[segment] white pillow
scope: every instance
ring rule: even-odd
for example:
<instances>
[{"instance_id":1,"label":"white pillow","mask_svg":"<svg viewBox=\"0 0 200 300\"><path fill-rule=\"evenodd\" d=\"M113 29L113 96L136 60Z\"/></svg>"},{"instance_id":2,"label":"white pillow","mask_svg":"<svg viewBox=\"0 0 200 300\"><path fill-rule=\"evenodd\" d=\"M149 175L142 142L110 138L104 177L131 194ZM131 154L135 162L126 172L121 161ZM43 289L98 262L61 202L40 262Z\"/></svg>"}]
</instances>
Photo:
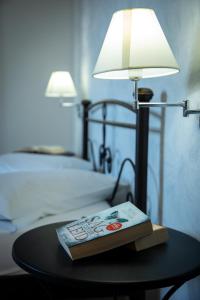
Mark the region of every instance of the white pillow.
<instances>
[{"instance_id":1,"label":"white pillow","mask_svg":"<svg viewBox=\"0 0 200 300\"><path fill-rule=\"evenodd\" d=\"M15 172L0 174L0 216L5 219L14 220L22 218L33 220L49 215L57 214L76 209L104 200L111 195L115 182L114 178L106 175L94 172L74 169L68 169L64 170L55 170L27 172Z\"/></svg>"},{"instance_id":2,"label":"white pillow","mask_svg":"<svg viewBox=\"0 0 200 300\"><path fill-rule=\"evenodd\" d=\"M80 158L75 157L71 156L51 155L38 154L22 153L10 153L6 154L0 155L0 173L4 173L16 171L27 171L36 170L59 169L72 168L81 169L92 170L92 164L89 162Z\"/></svg>"}]
</instances>

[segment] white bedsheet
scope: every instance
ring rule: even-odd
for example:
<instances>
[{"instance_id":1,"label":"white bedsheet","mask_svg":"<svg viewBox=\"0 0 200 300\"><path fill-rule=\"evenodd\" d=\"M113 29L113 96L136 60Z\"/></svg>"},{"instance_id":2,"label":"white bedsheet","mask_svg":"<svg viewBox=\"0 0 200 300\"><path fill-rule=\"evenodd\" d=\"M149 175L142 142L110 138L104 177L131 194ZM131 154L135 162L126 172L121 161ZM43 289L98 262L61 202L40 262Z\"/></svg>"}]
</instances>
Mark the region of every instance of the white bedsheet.
<instances>
[{"instance_id":1,"label":"white bedsheet","mask_svg":"<svg viewBox=\"0 0 200 300\"><path fill-rule=\"evenodd\" d=\"M18 236L29 229L38 227L47 224L62 221L67 221L80 218L108 208L109 204L104 200L111 195L115 184L115 180L109 176L97 173L91 171L91 164L83 160L70 157L46 156L26 154L9 154L0 156L0 275L12 275L26 273L14 263L11 255L13 243ZM130 189L127 184L120 184L114 204L118 204L125 201L125 196Z\"/></svg>"},{"instance_id":2,"label":"white bedsheet","mask_svg":"<svg viewBox=\"0 0 200 300\"><path fill-rule=\"evenodd\" d=\"M56 169L58 170L70 168L78 169L91 170L93 169L92 163L83 159L74 156L50 155L39 154L23 153L9 153L0 155L0 173L4 173L20 171L28 171L47 170Z\"/></svg>"},{"instance_id":3,"label":"white bedsheet","mask_svg":"<svg viewBox=\"0 0 200 300\"><path fill-rule=\"evenodd\" d=\"M64 221L74 220L94 213L105 209L109 207L109 205L106 201L102 201L82 208L77 210L71 211L67 213L51 216L43 218L34 223L30 226L26 228L22 231L17 231L14 233L7 233L0 230L0 276L5 275L15 275L26 274L21 268L16 265L12 258L12 246L15 240L18 236L24 232L37 227L48 224L57 222Z\"/></svg>"},{"instance_id":4,"label":"white bedsheet","mask_svg":"<svg viewBox=\"0 0 200 300\"><path fill-rule=\"evenodd\" d=\"M31 224L38 219L46 216L47 215L55 215L84 207L88 205L103 201L111 195L115 184L115 180L113 177L92 171L73 169L67 168L69 169L57 170L23 171L0 174L0 218L11 220L20 228L25 225Z\"/></svg>"}]
</instances>

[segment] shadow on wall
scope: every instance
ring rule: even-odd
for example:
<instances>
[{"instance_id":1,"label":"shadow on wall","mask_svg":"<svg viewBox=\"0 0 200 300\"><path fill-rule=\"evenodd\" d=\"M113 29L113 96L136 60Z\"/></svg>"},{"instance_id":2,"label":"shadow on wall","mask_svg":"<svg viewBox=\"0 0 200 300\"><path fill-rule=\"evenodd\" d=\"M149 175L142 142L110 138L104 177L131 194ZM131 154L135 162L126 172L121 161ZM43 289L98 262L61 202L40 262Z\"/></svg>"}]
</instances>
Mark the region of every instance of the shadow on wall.
<instances>
[{"instance_id":1,"label":"shadow on wall","mask_svg":"<svg viewBox=\"0 0 200 300\"><path fill-rule=\"evenodd\" d=\"M164 108L161 109L160 120L160 159L159 164L160 168L159 173L159 195L158 214L158 218L159 224L162 224L163 220L163 202L164 184L164 145L165 127L165 119L166 109ZM167 102L167 95L166 91L163 91L160 98L161 102Z\"/></svg>"},{"instance_id":2,"label":"shadow on wall","mask_svg":"<svg viewBox=\"0 0 200 300\"><path fill-rule=\"evenodd\" d=\"M200 75L200 38L199 31L196 30L195 34L193 38L193 44L191 48L191 59L188 71L188 84L187 84L189 91L194 92L197 90L199 90L200 92L200 79L199 81Z\"/></svg>"},{"instance_id":3,"label":"shadow on wall","mask_svg":"<svg viewBox=\"0 0 200 300\"><path fill-rule=\"evenodd\" d=\"M149 149L150 153L153 153L153 158L152 162L157 161L157 167L151 164L151 158L148 165L150 173L149 173L156 187L156 201L154 204L154 196L151 200L150 196L149 209L149 213L152 217L155 222L162 225L163 223L163 208L164 186L164 152L165 144L164 146L165 128L165 108L161 108L160 111L154 110L150 110L150 114L153 118L153 124L157 124L155 126L151 124L149 128L149 132L153 134L153 136L157 138L156 146L154 145L152 149L151 140L149 144ZM160 96L160 102L167 102L167 92L163 91ZM154 212L152 216L153 209L155 211L156 208L156 215ZM157 154L155 157L155 150Z\"/></svg>"}]
</instances>

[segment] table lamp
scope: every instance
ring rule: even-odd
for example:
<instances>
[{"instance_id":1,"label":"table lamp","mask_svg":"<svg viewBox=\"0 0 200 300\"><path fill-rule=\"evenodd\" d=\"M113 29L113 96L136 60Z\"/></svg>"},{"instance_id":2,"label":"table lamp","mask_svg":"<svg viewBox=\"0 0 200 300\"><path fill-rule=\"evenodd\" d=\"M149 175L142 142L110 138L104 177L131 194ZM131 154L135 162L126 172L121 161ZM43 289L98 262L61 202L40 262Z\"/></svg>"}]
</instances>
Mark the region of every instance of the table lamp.
<instances>
[{"instance_id":1,"label":"table lamp","mask_svg":"<svg viewBox=\"0 0 200 300\"><path fill-rule=\"evenodd\" d=\"M77 94L73 81L69 72L65 71L56 71L51 74L46 90L45 95L46 97L50 97L57 98L61 99L61 105L65 107L70 107L75 105L75 103L72 99L72 98L77 96ZM70 98L70 101L64 101L65 98Z\"/></svg>"},{"instance_id":2,"label":"table lamp","mask_svg":"<svg viewBox=\"0 0 200 300\"><path fill-rule=\"evenodd\" d=\"M133 8L131 9L126 9L115 12L113 15L98 58L96 64L93 74L94 78L107 79L128 79L134 81L134 94L135 100L133 104L135 109L139 109L141 107L160 106L164 107L169 106L179 106L183 108L183 115L187 116L191 113L200 113L200 111L192 110L188 110L189 104L188 100L176 103L165 103L159 102L151 103L139 102L138 97L138 89L137 84L140 79L171 75L179 72L179 67L160 25L158 20L153 10L144 8Z\"/></svg>"}]
</instances>

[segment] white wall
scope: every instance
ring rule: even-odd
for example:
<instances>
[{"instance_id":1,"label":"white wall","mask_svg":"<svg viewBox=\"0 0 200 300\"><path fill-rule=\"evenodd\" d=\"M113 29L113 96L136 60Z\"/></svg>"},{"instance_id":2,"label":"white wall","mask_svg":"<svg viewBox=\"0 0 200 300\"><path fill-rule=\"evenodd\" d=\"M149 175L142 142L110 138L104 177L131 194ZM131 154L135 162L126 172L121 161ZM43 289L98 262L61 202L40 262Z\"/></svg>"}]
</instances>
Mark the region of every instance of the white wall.
<instances>
[{"instance_id":1,"label":"white wall","mask_svg":"<svg viewBox=\"0 0 200 300\"><path fill-rule=\"evenodd\" d=\"M6 0L1 2L1 27L0 31L1 49L0 63L1 63L0 77L1 81L0 98L1 141L0 148L0 153L10 151L25 146L43 144L60 144L73 151L74 139L73 131L74 129L74 109L64 109L59 106L59 101L54 99L48 99L44 97L45 89L51 72L55 70L69 70L73 74L73 40L74 36L72 31L73 13L73 1L59 0L61 1L49 0L38 1L26 0Z\"/></svg>"},{"instance_id":2,"label":"white wall","mask_svg":"<svg viewBox=\"0 0 200 300\"><path fill-rule=\"evenodd\" d=\"M141 81L140 86L152 88L154 92L154 101L164 100L175 102L189 98L194 109L200 107L200 39L199 35L200 21L200 0L194 0L159 1L153 0L129 0L124 1L116 0L82 0L81 21L84 25L82 29L82 36L88 41L82 45L83 54L80 69L85 71L86 78L80 82L80 89L93 101L103 98L117 98L132 102L132 84L127 81L117 81L94 79L92 73L106 32L113 12L121 8L134 7L148 7L154 9L169 42L180 67L181 71L178 75ZM189 234L200 240L200 222L199 213L200 209L199 198L199 180L200 158L199 154L200 144L200 129L198 125L198 117L193 115L187 118L183 118L181 108L169 108L162 114L163 134L160 138L158 134L150 133L149 152L148 197L148 211L153 221L158 222ZM118 160L122 160L123 156L131 156L134 160L134 153L133 134L120 130L110 129L108 143L117 154ZM186 300L195 300L200 299L200 282L198 277L186 284L174 295L173 299ZM122 110L112 111L113 118L128 119ZM96 146L101 133L95 128L93 135ZM151 117L151 126L158 126L161 122ZM124 175L133 181L131 170Z\"/></svg>"}]
</instances>

